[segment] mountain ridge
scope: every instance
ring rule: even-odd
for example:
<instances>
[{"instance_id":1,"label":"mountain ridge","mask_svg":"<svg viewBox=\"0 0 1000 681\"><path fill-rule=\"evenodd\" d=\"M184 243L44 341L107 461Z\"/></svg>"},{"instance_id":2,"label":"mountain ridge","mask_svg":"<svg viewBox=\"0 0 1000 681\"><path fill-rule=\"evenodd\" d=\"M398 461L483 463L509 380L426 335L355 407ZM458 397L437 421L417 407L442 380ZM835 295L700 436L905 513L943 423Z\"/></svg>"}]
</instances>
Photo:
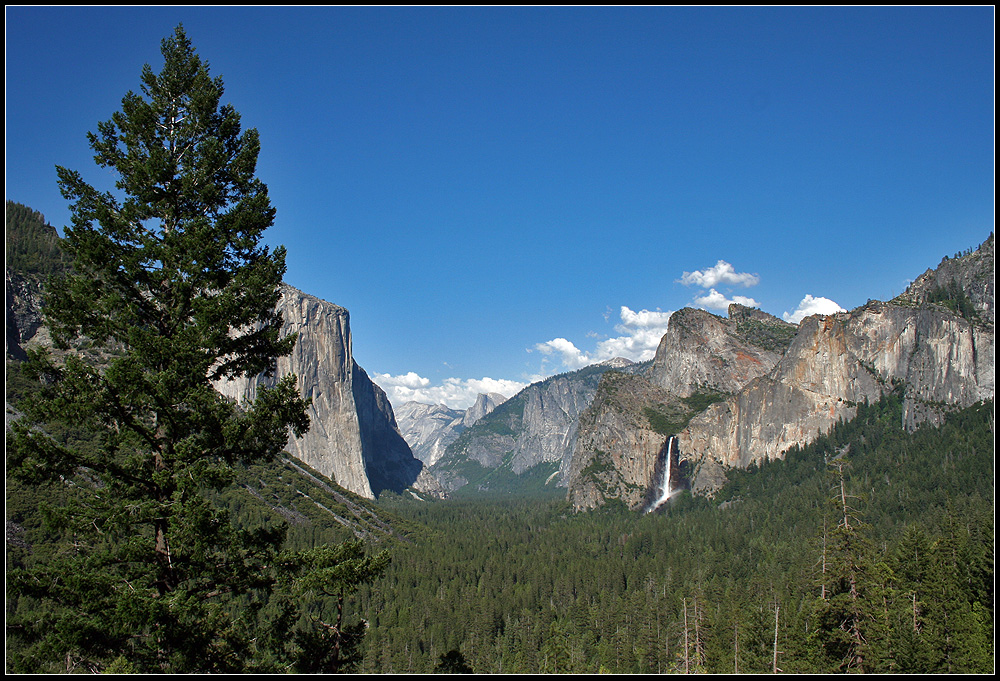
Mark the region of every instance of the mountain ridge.
<instances>
[{"instance_id":1,"label":"mountain ridge","mask_svg":"<svg viewBox=\"0 0 1000 681\"><path fill-rule=\"evenodd\" d=\"M499 393L480 393L477 397L476 402L465 410L454 409L442 404L428 404L409 400L395 411L400 431L416 457L428 466L432 466L444 456L447 446L463 432L508 399Z\"/></svg>"},{"instance_id":2,"label":"mountain ridge","mask_svg":"<svg viewBox=\"0 0 1000 681\"><path fill-rule=\"evenodd\" d=\"M546 485L556 481L559 486L564 486L580 413L590 404L602 373L614 369L627 370L635 364L629 360L616 358L574 371L555 375L527 386L462 433L446 449L445 454L430 470L447 490L454 491L463 487L473 479L484 476L490 471L502 469L518 477L542 464L554 468L545 472Z\"/></svg>"},{"instance_id":3,"label":"mountain ridge","mask_svg":"<svg viewBox=\"0 0 1000 681\"><path fill-rule=\"evenodd\" d=\"M726 397L704 407L681 428L661 430L664 438L641 446L621 444L644 439L649 428L621 402L605 408L602 415L591 415L588 428L581 428L579 442L604 443L605 447L577 448L573 470L596 472L595 466L587 467L598 452L610 463L600 468L598 480L578 477L571 483L568 496L577 510L596 507L615 497L638 511L660 480L666 441L674 434L676 464L687 471L687 483L695 493L710 494L726 480L725 470L783 456L791 447L807 444L839 421L853 419L859 403L875 401L893 390L904 390L901 425L911 431L922 423L940 424L947 413L995 396L993 309L993 234L978 247L919 276L903 295L889 302L871 301L851 311L802 319L792 335L777 319L756 311L753 318L769 327L769 333L756 335L755 343L787 342L783 354L748 354L746 340L736 335L723 319L702 311L684 310L674 314L647 377L649 383L661 387L676 398L709 388ZM664 409L672 400L660 395L640 406L642 410ZM746 309L733 308L730 316L747 319ZM613 488L626 491L608 495Z\"/></svg>"}]
</instances>

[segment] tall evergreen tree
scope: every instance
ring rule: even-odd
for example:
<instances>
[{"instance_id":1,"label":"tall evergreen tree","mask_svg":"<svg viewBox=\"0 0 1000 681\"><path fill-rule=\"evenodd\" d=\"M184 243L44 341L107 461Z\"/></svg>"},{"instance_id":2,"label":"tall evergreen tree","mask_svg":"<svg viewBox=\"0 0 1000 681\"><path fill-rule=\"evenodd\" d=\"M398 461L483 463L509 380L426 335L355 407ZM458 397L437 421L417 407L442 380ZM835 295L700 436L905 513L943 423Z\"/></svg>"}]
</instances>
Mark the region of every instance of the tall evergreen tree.
<instances>
[{"instance_id":1,"label":"tall evergreen tree","mask_svg":"<svg viewBox=\"0 0 1000 681\"><path fill-rule=\"evenodd\" d=\"M44 313L57 346L64 349L82 336L109 349L111 359L99 367L69 353L63 362L37 352L26 367L46 384L41 396L22 405L25 415L8 436L8 472L24 481L64 480L74 485L69 504L51 514L65 534L64 550L45 565L8 573L9 594L46 603L29 618L8 623L8 630L26 641L13 667L36 671L50 659L64 660L66 668L100 669L117 658L117 667L139 671L179 672L244 669L252 659L253 604L261 604L278 577L281 531L236 531L204 494L230 483L234 464L268 460L281 452L291 431L300 436L309 424L292 376L245 405L236 405L212 389L215 379L273 372L276 357L289 354L296 339L281 336L281 317L275 310L285 266L283 247L271 251L260 242L275 216L265 185L255 177L259 143L256 130L241 131L240 116L231 105L220 105L224 87L197 55L182 27L162 42L163 70L142 69L141 94L127 93L120 110L88 136L97 164L117 174L115 190L96 190L75 171L57 168L61 192L72 204L72 227L66 228L64 245L74 261L72 274L50 282ZM67 422L94 435L88 446L70 446L47 435L44 423Z\"/></svg>"},{"instance_id":2,"label":"tall evergreen tree","mask_svg":"<svg viewBox=\"0 0 1000 681\"><path fill-rule=\"evenodd\" d=\"M865 532L866 528L854 503L854 498L848 494L845 470L850 464L841 457L831 462L830 469L835 479L833 501L836 525L829 533L829 554L822 577L821 594L815 605L813 637L821 649L822 671L842 671L859 672L872 671L869 636L872 617L870 602L877 587L872 558L873 550Z\"/></svg>"}]
</instances>

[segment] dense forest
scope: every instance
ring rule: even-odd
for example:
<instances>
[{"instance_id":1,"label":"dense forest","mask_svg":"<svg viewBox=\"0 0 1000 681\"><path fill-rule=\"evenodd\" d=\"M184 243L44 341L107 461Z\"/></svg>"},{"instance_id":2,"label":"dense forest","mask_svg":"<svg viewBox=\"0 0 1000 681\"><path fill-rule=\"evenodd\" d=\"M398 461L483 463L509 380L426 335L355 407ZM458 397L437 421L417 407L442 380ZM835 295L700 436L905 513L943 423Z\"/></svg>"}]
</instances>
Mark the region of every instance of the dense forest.
<instances>
[{"instance_id":1,"label":"dense forest","mask_svg":"<svg viewBox=\"0 0 1000 681\"><path fill-rule=\"evenodd\" d=\"M858 417L808 446L790 451L785 459L730 473L731 482L712 499L682 494L658 512L641 516L617 506L575 516L562 498L493 497L431 504L396 498L382 504L428 528L428 535L395 551L384 580L364 589L355 607L370 621L362 670L372 672L429 672L457 656L476 672L508 673L823 672L990 672L993 668L993 404L982 404L953 415L944 426L906 434L900 427L900 398L895 396L861 409Z\"/></svg>"}]
</instances>

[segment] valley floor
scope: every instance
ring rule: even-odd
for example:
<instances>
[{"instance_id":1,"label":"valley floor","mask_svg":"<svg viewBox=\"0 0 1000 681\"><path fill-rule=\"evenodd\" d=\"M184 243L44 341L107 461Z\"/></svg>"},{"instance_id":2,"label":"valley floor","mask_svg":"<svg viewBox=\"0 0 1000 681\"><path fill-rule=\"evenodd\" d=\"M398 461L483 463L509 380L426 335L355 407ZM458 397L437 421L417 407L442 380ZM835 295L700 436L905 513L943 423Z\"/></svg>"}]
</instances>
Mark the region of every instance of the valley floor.
<instances>
[{"instance_id":1,"label":"valley floor","mask_svg":"<svg viewBox=\"0 0 1000 681\"><path fill-rule=\"evenodd\" d=\"M993 403L981 404L955 415L942 427L909 434L898 429L900 402L890 397L809 446L789 452L786 459L730 474L731 482L712 500L681 494L656 513L641 516L616 506L575 515L563 499L501 498L428 503L396 498L382 502L385 507L427 529L410 545L395 550L386 578L363 590L355 608L369 623L361 671L386 673L443 671L462 664L482 673L813 672L984 673L993 671L994 494L993 489Z\"/></svg>"}]
</instances>

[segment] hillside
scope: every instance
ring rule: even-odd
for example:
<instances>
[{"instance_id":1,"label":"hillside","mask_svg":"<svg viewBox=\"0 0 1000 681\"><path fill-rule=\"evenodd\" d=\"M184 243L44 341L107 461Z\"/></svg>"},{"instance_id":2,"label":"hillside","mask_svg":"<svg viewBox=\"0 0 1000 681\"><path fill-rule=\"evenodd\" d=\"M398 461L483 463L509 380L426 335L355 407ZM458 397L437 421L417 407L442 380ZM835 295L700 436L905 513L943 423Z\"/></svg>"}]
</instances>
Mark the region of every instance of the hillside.
<instances>
[{"instance_id":1,"label":"hillside","mask_svg":"<svg viewBox=\"0 0 1000 681\"><path fill-rule=\"evenodd\" d=\"M603 374L612 369L626 369L632 365L631 361L620 359L593 365L577 371L554 376L529 386L503 403L461 434L446 447L445 454L430 470L452 492L470 484L474 490L513 491L513 488L542 490L565 484L567 468L576 436L579 416L590 404Z\"/></svg>"}]
</instances>

